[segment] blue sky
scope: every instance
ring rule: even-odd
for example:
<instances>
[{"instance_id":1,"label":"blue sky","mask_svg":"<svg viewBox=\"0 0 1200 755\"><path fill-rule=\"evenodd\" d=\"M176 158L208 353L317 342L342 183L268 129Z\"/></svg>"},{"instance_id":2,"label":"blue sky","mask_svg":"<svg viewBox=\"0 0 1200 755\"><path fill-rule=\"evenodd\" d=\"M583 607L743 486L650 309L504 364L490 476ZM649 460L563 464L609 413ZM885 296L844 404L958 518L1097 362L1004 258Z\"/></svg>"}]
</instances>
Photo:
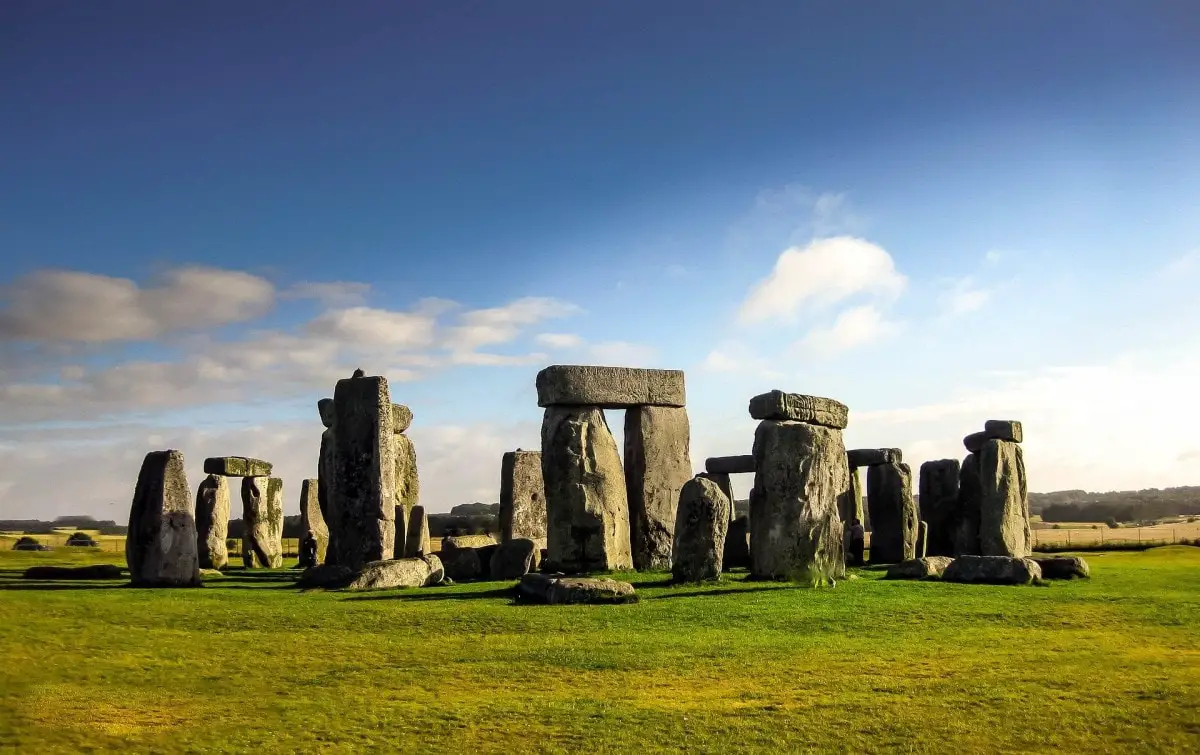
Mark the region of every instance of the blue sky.
<instances>
[{"instance_id":1,"label":"blue sky","mask_svg":"<svg viewBox=\"0 0 1200 755\"><path fill-rule=\"evenodd\" d=\"M0 13L0 139L15 149L0 150L0 516L47 516L87 511L121 517L142 454L165 444L184 449L195 480L203 455L239 452L274 459L293 490L315 471L316 401L355 366L389 375L395 399L412 405L426 504L433 510L497 495L500 452L538 443L534 373L554 362L627 364L687 369L695 466L709 454L746 452L753 430L745 400L770 387L833 396L852 406L848 445L904 446L911 462L963 453L959 439L991 416L1025 420L1032 489L1123 488L1200 482L1200 445L1185 432L1200 418L1189 384L1197 354L1195 295L1200 278L1200 16L1184 2L1055 2L879 4L663 2L646 3L188 3L7 3Z\"/></svg>"}]
</instances>

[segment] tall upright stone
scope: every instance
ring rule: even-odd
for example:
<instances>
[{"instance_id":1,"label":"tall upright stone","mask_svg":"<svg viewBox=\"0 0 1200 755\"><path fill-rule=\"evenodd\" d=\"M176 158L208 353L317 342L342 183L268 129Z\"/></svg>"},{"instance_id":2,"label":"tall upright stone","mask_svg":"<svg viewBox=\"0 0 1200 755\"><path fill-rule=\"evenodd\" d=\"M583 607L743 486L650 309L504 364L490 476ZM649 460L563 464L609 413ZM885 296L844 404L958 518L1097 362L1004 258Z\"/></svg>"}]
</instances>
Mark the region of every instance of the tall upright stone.
<instances>
[{"instance_id":1,"label":"tall upright stone","mask_svg":"<svg viewBox=\"0 0 1200 755\"><path fill-rule=\"evenodd\" d=\"M920 466L919 497L920 518L928 525L927 556L953 556L956 532L960 524L959 490L960 462L956 459L929 460Z\"/></svg>"},{"instance_id":2,"label":"tall upright stone","mask_svg":"<svg viewBox=\"0 0 1200 755\"><path fill-rule=\"evenodd\" d=\"M918 533L914 555L915 559L924 559L927 555L928 531L928 525L926 521L920 520L918 524Z\"/></svg>"},{"instance_id":3,"label":"tall upright stone","mask_svg":"<svg viewBox=\"0 0 1200 755\"><path fill-rule=\"evenodd\" d=\"M850 466L848 470L849 478L849 494L842 499L842 504L838 514L844 523L851 523L856 518L865 528L867 522L863 499L863 481L858 467Z\"/></svg>"},{"instance_id":4,"label":"tall upright stone","mask_svg":"<svg viewBox=\"0 0 1200 755\"><path fill-rule=\"evenodd\" d=\"M201 583L197 545L197 532L192 499L186 477L182 452L175 450L149 452L142 462L131 506L129 524L125 547L127 563L133 585L152 587L179 587L196 586Z\"/></svg>"},{"instance_id":5,"label":"tall upright stone","mask_svg":"<svg viewBox=\"0 0 1200 755\"><path fill-rule=\"evenodd\" d=\"M332 495L333 520L326 523L336 532L334 540L338 565L357 568L365 563L393 558L395 527L395 466L393 456L393 411L386 378L378 376L357 376L337 381L334 398L334 469Z\"/></svg>"},{"instance_id":6,"label":"tall upright stone","mask_svg":"<svg viewBox=\"0 0 1200 755\"><path fill-rule=\"evenodd\" d=\"M412 425L413 413L409 407L399 404L393 404L393 456L395 468L395 496L396 506L404 510L404 523L406 524L408 515L419 502L419 480L415 447L411 439L403 433ZM396 525L398 534L406 532L399 520ZM397 540L403 540L402 536L398 535Z\"/></svg>"},{"instance_id":7,"label":"tall upright stone","mask_svg":"<svg viewBox=\"0 0 1200 755\"><path fill-rule=\"evenodd\" d=\"M629 516L625 479L619 452L601 409L596 406L551 406L546 408L542 426L542 466L547 508L547 567L567 572L581 572L631 568L632 564L630 549Z\"/></svg>"},{"instance_id":8,"label":"tall upright stone","mask_svg":"<svg viewBox=\"0 0 1200 755\"><path fill-rule=\"evenodd\" d=\"M980 555L991 556L1027 557L1032 553L1026 476L1022 448L1015 442L990 438L979 451L980 489L980 518L979 533ZM1019 422L1017 433L1019 438Z\"/></svg>"},{"instance_id":9,"label":"tall upright stone","mask_svg":"<svg viewBox=\"0 0 1200 755\"><path fill-rule=\"evenodd\" d=\"M199 567L206 569L220 569L228 566L228 554L227 545L230 499L227 477L210 473L200 484L197 490L195 505Z\"/></svg>"},{"instance_id":10,"label":"tall upright stone","mask_svg":"<svg viewBox=\"0 0 1200 755\"><path fill-rule=\"evenodd\" d=\"M547 534L547 519L545 489L543 481L541 453L537 451L526 451L519 449L502 455L499 510L498 516L501 542L517 539L530 539L541 546L545 545Z\"/></svg>"},{"instance_id":11,"label":"tall upright stone","mask_svg":"<svg viewBox=\"0 0 1200 755\"><path fill-rule=\"evenodd\" d=\"M972 452L964 458L959 471L958 504L959 516L954 538L954 556L969 555L980 555L981 496L982 492L980 473L979 454Z\"/></svg>"},{"instance_id":12,"label":"tall upright stone","mask_svg":"<svg viewBox=\"0 0 1200 755\"><path fill-rule=\"evenodd\" d=\"M305 479L302 483L300 496L301 530L300 536L302 541L308 532L312 532L316 545L316 564L324 564L329 542L329 531L319 504L319 491L320 485L318 479Z\"/></svg>"},{"instance_id":13,"label":"tall upright stone","mask_svg":"<svg viewBox=\"0 0 1200 755\"><path fill-rule=\"evenodd\" d=\"M280 568L283 564L282 534L283 528L283 479L268 477L244 477L242 481L241 494L243 506L243 538L242 547L245 561L251 566L270 568Z\"/></svg>"},{"instance_id":14,"label":"tall upright stone","mask_svg":"<svg viewBox=\"0 0 1200 755\"><path fill-rule=\"evenodd\" d=\"M425 556L431 553L429 522L424 507L418 504L411 510L404 546L404 558L413 558Z\"/></svg>"},{"instance_id":15,"label":"tall upright stone","mask_svg":"<svg viewBox=\"0 0 1200 755\"><path fill-rule=\"evenodd\" d=\"M911 474L910 467L902 462L869 466L867 474L867 503L872 524L870 554L870 562L874 564L900 563L915 557L919 523L919 515L912 495Z\"/></svg>"},{"instance_id":16,"label":"tall upright stone","mask_svg":"<svg viewBox=\"0 0 1200 755\"><path fill-rule=\"evenodd\" d=\"M676 582L696 582L719 579L722 570L726 536L729 528L732 502L712 480L701 476L696 476L683 485L680 494L674 530L672 576Z\"/></svg>"},{"instance_id":17,"label":"tall upright stone","mask_svg":"<svg viewBox=\"0 0 1200 755\"><path fill-rule=\"evenodd\" d=\"M337 552L336 541L337 527L333 524L338 520L333 509L333 497L334 477L336 473L336 464L334 456L336 448L333 426L335 420L334 403L332 398L323 398L318 401L318 409L321 421L324 428L321 438L318 463L318 500L321 513L329 534L325 557L323 563L333 565L337 564Z\"/></svg>"},{"instance_id":18,"label":"tall upright stone","mask_svg":"<svg viewBox=\"0 0 1200 755\"><path fill-rule=\"evenodd\" d=\"M669 569L671 565L676 513L681 489L692 477L690 454L690 427L686 409L681 407L636 406L626 410L624 429L624 468L630 519L631 552L634 567L640 570Z\"/></svg>"}]
</instances>

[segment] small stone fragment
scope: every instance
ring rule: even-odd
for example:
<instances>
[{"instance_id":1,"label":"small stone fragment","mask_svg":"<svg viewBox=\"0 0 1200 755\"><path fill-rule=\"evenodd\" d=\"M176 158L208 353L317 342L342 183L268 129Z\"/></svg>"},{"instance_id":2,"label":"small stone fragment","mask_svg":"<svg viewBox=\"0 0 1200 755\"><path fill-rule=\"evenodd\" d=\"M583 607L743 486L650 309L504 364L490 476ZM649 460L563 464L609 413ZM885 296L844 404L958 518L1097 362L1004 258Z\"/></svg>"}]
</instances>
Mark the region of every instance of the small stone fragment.
<instances>
[{"instance_id":1,"label":"small stone fragment","mask_svg":"<svg viewBox=\"0 0 1200 755\"><path fill-rule=\"evenodd\" d=\"M270 476L273 464L255 458L230 456L231 457L212 457L205 460L203 469L205 474L210 474L228 477L244 477L261 476L266 477Z\"/></svg>"},{"instance_id":2,"label":"small stone fragment","mask_svg":"<svg viewBox=\"0 0 1200 755\"><path fill-rule=\"evenodd\" d=\"M1082 557L1074 556L1054 556L1052 557L1041 557L1032 559L1038 564L1044 579L1067 579L1090 578L1090 569L1087 563Z\"/></svg>"},{"instance_id":3,"label":"small stone fragment","mask_svg":"<svg viewBox=\"0 0 1200 755\"><path fill-rule=\"evenodd\" d=\"M943 573L943 580L949 582L989 584L1002 584L1023 585L1041 579L1042 575L1039 565L1031 559L996 556L963 555L954 559Z\"/></svg>"},{"instance_id":4,"label":"small stone fragment","mask_svg":"<svg viewBox=\"0 0 1200 755\"><path fill-rule=\"evenodd\" d=\"M847 450L847 458L850 468L867 467L882 464L902 463L902 450L898 448L868 448Z\"/></svg>"},{"instance_id":5,"label":"small stone fragment","mask_svg":"<svg viewBox=\"0 0 1200 755\"><path fill-rule=\"evenodd\" d=\"M200 484L197 491L195 504L199 563L201 569L221 569L228 565L227 537L230 506L230 500L227 477L210 474Z\"/></svg>"},{"instance_id":6,"label":"small stone fragment","mask_svg":"<svg viewBox=\"0 0 1200 755\"><path fill-rule=\"evenodd\" d=\"M889 567L886 575L887 579L918 579L940 578L948 566L952 563L954 559L942 556L931 556L907 560Z\"/></svg>"},{"instance_id":7,"label":"small stone fragment","mask_svg":"<svg viewBox=\"0 0 1200 755\"><path fill-rule=\"evenodd\" d=\"M986 420L984 428L984 432L987 438L1019 443L1023 441L1023 430L1021 421L1003 420Z\"/></svg>"},{"instance_id":8,"label":"small stone fragment","mask_svg":"<svg viewBox=\"0 0 1200 755\"><path fill-rule=\"evenodd\" d=\"M848 406L829 398L784 392L778 389L753 397L750 401L749 406L750 417L759 420L796 421L819 425L836 429L844 429L848 423Z\"/></svg>"},{"instance_id":9,"label":"small stone fragment","mask_svg":"<svg viewBox=\"0 0 1200 755\"><path fill-rule=\"evenodd\" d=\"M594 406L613 409L635 406L685 406L684 372L677 370L667 370L575 365L552 365L540 371L536 377L539 407L564 406Z\"/></svg>"},{"instance_id":10,"label":"small stone fragment","mask_svg":"<svg viewBox=\"0 0 1200 755\"><path fill-rule=\"evenodd\" d=\"M126 543L126 558L132 584L151 587L187 587L200 585L197 533L192 499L185 475L183 453L176 450L149 452L144 459L138 478L131 507Z\"/></svg>"},{"instance_id":11,"label":"small stone fragment","mask_svg":"<svg viewBox=\"0 0 1200 755\"><path fill-rule=\"evenodd\" d=\"M753 455L740 455L738 456L712 457L705 460L705 471L711 474L730 474L751 473L755 472Z\"/></svg>"},{"instance_id":12,"label":"small stone fragment","mask_svg":"<svg viewBox=\"0 0 1200 755\"><path fill-rule=\"evenodd\" d=\"M393 432L397 434L404 433L411 426L413 419L413 412L407 405L392 403L393 421Z\"/></svg>"},{"instance_id":13,"label":"small stone fragment","mask_svg":"<svg viewBox=\"0 0 1200 755\"><path fill-rule=\"evenodd\" d=\"M682 486L674 530L672 576L675 582L697 582L720 579L725 544L730 518L731 502L720 488L710 480L702 477L694 477Z\"/></svg>"}]
</instances>

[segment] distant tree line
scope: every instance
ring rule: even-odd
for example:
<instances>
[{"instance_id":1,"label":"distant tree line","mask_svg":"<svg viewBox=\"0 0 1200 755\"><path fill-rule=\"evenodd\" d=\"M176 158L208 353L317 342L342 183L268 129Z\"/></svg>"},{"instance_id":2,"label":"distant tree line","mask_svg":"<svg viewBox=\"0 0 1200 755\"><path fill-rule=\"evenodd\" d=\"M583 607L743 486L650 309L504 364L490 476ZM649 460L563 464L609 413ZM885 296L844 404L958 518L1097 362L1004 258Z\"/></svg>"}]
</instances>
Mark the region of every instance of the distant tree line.
<instances>
[{"instance_id":1,"label":"distant tree line","mask_svg":"<svg viewBox=\"0 0 1200 755\"><path fill-rule=\"evenodd\" d=\"M1092 493L1076 490L1041 494L1033 493L1029 495L1031 512L1041 514L1043 521L1050 522L1131 522L1156 520L1164 517L1200 515L1200 487L1191 486L1175 488L1101 493Z\"/></svg>"},{"instance_id":2,"label":"distant tree line","mask_svg":"<svg viewBox=\"0 0 1200 755\"><path fill-rule=\"evenodd\" d=\"M97 520L89 515L59 517L53 521L33 520L0 520L0 531L12 531L33 534L51 534L54 530L69 528L99 531L100 534L111 535L125 535L127 531L127 525L119 525L111 520Z\"/></svg>"}]
</instances>

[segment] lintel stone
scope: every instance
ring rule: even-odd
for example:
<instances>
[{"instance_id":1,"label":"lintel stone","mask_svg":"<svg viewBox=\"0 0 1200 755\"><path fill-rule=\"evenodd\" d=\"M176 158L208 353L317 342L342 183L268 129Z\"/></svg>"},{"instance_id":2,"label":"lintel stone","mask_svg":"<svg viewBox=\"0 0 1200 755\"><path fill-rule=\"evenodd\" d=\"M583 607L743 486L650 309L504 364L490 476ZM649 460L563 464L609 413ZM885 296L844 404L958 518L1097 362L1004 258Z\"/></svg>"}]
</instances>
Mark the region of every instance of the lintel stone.
<instances>
[{"instance_id":1,"label":"lintel stone","mask_svg":"<svg viewBox=\"0 0 1200 755\"><path fill-rule=\"evenodd\" d=\"M980 452L983 446L989 439L988 434L984 431L972 433L964 437L963 442L965 447L968 452L974 454Z\"/></svg>"},{"instance_id":2,"label":"lintel stone","mask_svg":"<svg viewBox=\"0 0 1200 755\"><path fill-rule=\"evenodd\" d=\"M595 406L607 409L617 409L635 406L685 407L684 371L600 366L570 365L552 365L538 372L536 379L539 407L562 406Z\"/></svg>"},{"instance_id":3,"label":"lintel stone","mask_svg":"<svg viewBox=\"0 0 1200 755\"><path fill-rule=\"evenodd\" d=\"M749 411L752 418L757 420L798 421L838 429L845 429L848 423L848 406L833 399L785 392L780 390L773 390L753 397L749 403Z\"/></svg>"},{"instance_id":4,"label":"lintel stone","mask_svg":"<svg viewBox=\"0 0 1200 755\"><path fill-rule=\"evenodd\" d=\"M205 460L203 470L205 474L213 474L228 477L270 477L273 465L269 462L254 458L230 456L231 457L210 457Z\"/></svg>"},{"instance_id":5,"label":"lintel stone","mask_svg":"<svg viewBox=\"0 0 1200 755\"><path fill-rule=\"evenodd\" d=\"M847 458L849 466L853 468L873 466L883 464L902 463L902 450L898 448L879 448L877 449L855 449L847 451Z\"/></svg>"},{"instance_id":6,"label":"lintel stone","mask_svg":"<svg viewBox=\"0 0 1200 755\"><path fill-rule=\"evenodd\" d=\"M1001 420L986 420L984 428L984 432L988 439L994 439L1019 443L1023 442L1023 431L1021 421Z\"/></svg>"},{"instance_id":7,"label":"lintel stone","mask_svg":"<svg viewBox=\"0 0 1200 755\"><path fill-rule=\"evenodd\" d=\"M755 469L754 455L739 455L737 456L711 457L705 460L705 471L711 474L730 474L753 473Z\"/></svg>"}]
</instances>

